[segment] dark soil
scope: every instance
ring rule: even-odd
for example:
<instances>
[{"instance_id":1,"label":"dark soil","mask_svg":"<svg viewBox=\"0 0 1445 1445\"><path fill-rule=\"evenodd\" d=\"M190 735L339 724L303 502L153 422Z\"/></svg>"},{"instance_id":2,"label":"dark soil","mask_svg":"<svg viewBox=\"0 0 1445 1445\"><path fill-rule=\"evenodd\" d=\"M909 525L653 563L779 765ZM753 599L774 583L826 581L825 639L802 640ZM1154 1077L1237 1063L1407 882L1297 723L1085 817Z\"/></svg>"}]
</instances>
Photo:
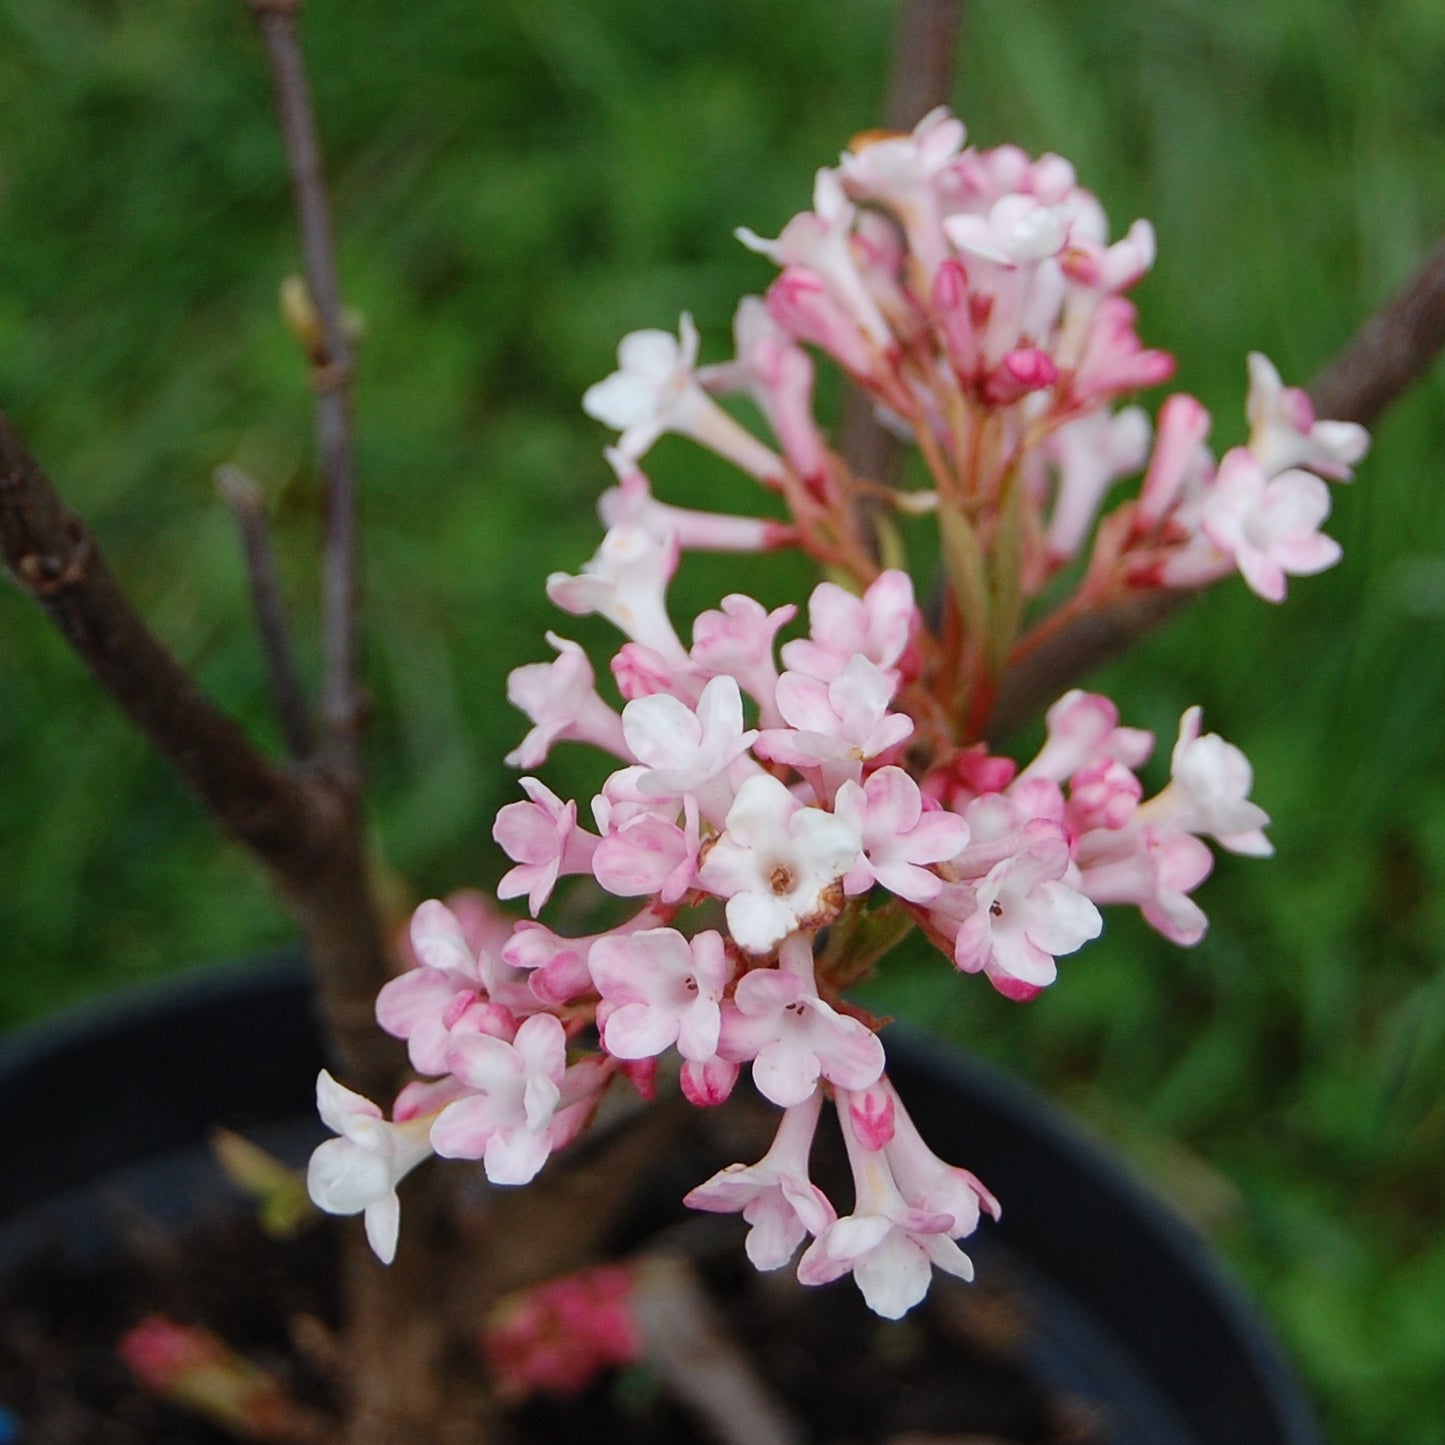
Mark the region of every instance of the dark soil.
<instances>
[{"instance_id":1,"label":"dark soil","mask_svg":"<svg viewBox=\"0 0 1445 1445\"><path fill-rule=\"evenodd\" d=\"M0 1399L20 1421L19 1445L230 1445L232 1437L139 1389L115 1354L116 1339L145 1313L160 1312L182 1322L203 1324L281 1378L297 1399L331 1413L340 1402L326 1346L337 1321L337 1231L323 1225L285 1244L268 1238L244 1216L208 1221L178 1233L135 1215L114 1221L116 1248L104 1259L84 1259L58 1238L0 1282ZM964 1286L939 1278L927 1304L893 1325L869 1315L850 1282L811 1291L750 1270L736 1237L698 1261L698 1269L759 1371L818 1442L961 1445L1104 1445L1109 1437L1096 1408L1042 1389L1017 1359L1029 1325L1020 1305L995 1286ZM512 1415L513 1442L650 1445L711 1438L638 1367L603 1379L574 1401L534 1400Z\"/></svg>"}]
</instances>

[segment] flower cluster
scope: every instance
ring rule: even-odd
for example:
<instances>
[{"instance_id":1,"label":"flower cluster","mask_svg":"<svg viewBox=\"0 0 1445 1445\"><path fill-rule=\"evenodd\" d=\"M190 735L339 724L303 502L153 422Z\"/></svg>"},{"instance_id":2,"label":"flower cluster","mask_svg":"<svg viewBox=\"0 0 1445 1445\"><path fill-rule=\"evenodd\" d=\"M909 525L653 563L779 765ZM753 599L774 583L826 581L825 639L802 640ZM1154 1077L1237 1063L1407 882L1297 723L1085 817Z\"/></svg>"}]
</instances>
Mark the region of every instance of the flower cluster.
<instances>
[{"instance_id":1,"label":"flower cluster","mask_svg":"<svg viewBox=\"0 0 1445 1445\"><path fill-rule=\"evenodd\" d=\"M369 1237L383 1259L396 1248L398 1181L429 1153L480 1161L492 1183L523 1184L584 1127L619 1074L649 1092L664 1054L678 1055L680 1089L697 1106L722 1103L748 1065L754 1088L782 1111L775 1142L758 1162L732 1165L688 1194L691 1207L744 1215L749 1258L762 1270L790 1263L809 1285L851 1274L875 1312L897 1318L924 1297L933 1268L971 1276L960 1241L999 1206L979 1180L929 1151L888 1079L878 1022L844 997L903 935L917 928L962 973L981 973L1006 997L1024 1001L1055 981L1058 961L1100 933L1100 904L1131 904L1166 938L1192 945L1207 927L1193 893L1212 868L1211 842L1244 855L1270 852L1245 756L1185 712L1164 788L1148 798L1138 773L1154 745L1103 696L1072 690L1048 711L1045 744L1024 766L990 751L983 734L1002 677L1066 623L1137 589L1199 586L1237 569L1258 594L1278 601L1287 577L1328 567L1339 548L1320 533L1328 492L1367 446L1359 427L1320 421L1263 357L1251 357L1250 438L1216 463L1204 444L1210 420L1192 397L1165 400L1154 439L1144 412L1115 402L1170 375L1173 358L1141 346L1125 293L1153 261L1153 232L1141 221L1111 245L1101 208L1059 157L965 149L962 123L939 110L907 136L865 137L816 180L813 206L771 240L739 234L782 269L765 296L739 306L734 361L699 368L697 330L635 332L621 344L618 371L587 392L585 409L618 430L602 545L579 573L548 578L548 596L567 614L604 616L621 634L606 696L583 649L549 633L555 657L514 671L508 695L532 725L508 761L528 772L492 832L511 863L496 896L525 900L530 918L512 922L473 899L422 904L410 926L416 965L382 989L376 1014L424 1078L401 1093L390 1115L322 1075L320 1109L337 1135L312 1160L311 1196L333 1213L365 1212ZM832 572L809 596L805 619L734 592L678 634L666 601L683 550L767 551L801 547ZM922 486L858 477L829 447L814 414L810 347L839 363L922 459ZM663 432L683 433L758 481L767 516L692 512L657 501L639 462ZM631 904L624 921L584 938L557 934L538 917L569 876ZM607 753L615 766L585 810L531 774L564 741ZM825 1102L837 1115L855 1185L846 1215L809 1177L810 1153ZM911 531L934 517L947 581L936 617L922 614L906 564ZM719 403L731 392L751 397L771 434L765 441ZM1100 519L1105 494L1127 475L1143 474L1137 494Z\"/></svg>"}]
</instances>

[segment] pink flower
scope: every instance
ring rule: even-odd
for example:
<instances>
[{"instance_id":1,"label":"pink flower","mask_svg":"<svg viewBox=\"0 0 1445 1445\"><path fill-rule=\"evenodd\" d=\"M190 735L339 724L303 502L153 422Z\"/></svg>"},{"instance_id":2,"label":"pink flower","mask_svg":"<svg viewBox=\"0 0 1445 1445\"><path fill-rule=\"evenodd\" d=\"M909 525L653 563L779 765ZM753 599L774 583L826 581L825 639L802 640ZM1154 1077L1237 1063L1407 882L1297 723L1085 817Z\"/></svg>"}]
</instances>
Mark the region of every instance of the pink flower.
<instances>
[{"instance_id":1,"label":"pink flower","mask_svg":"<svg viewBox=\"0 0 1445 1445\"><path fill-rule=\"evenodd\" d=\"M1175 359L1170 353L1142 346L1135 327L1137 308L1120 296L1107 296L1097 304L1073 378L1073 392L1077 402L1096 404L1123 394L1163 384L1175 374Z\"/></svg>"},{"instance_id":2,"label":"pink flower","mask_svg":"<svg viewBox=\"0 0 1445 1445\"><path fill-rule=\"evenodd\" d=\"M529 1002L526 1013L561 1004L591 991L592 983L586 964L587 951L592 938L563 938L540 923L530 920L520 920L503 952L503 960L525 979Z\"/></svg>"},{"instance_id":3,"label":"pink flower","mask_svg":"<svg viewBox=\"0 0 1445 1445\"><path fill-rule=\"evenodd\" d=\"M554 662L519 666L508 675L507 699L534 723L523 742L504 758L508 765L531 769L545 761L552 744L563 737L585 742L621 757L627 756L618 714L596 692L594 674L586 655L578 645L549 632L546 639L560 655Z\"/></svg>"},{"instance_id":4,"label":"pink flower","mask_svg":"<svg viewBox=\"0 0 1445 1445\"><path fill-rule=\"evenodd\" d=\"M1095 235L1086 234L1091 228L1089 220L1079 216L1071 228L1069 249L1062 261L1068 279L1090 290L1105 294L1122 292L1137 283L1153 265L1157 251L1156 239L1152 225L1146 220L1135 220L1124 237L1111 245L1104 244L1106 222L1101 211L1093 207Z\"/></svg>"},{"instance_id":5,"label":"pink flower","mask_svg":"<svg viewBox=\"0 0 1445 1445\"><path fill-rule=\"evenodd\" d=\"M702 1064L716 1055L720 1025L720 1000L732 972L720 935L710 929L689 940L672 928L661 928L598 939L588 957L588 967L604 1003L598 1013L604 1049L622 1059L653 1057L674 1044L685 1059Z\"/></svg>"},{"instance_id":6,"label":"pink flower","mask_svg":"<svg viewBox=\"0 0 1445 1445\"><path fill-rule=\"evenodd\" d=\"M733 801L734 790L728 776L733 764L742 759L757 736L756 730L744 730L741 694L736 679L723 674L707 681L695 709L665 693L629 701L622 714L623 733L632 754L642 766L632 783L640 797L679 799L685 794L695 795L702 816L719 822Z\"/></svg>"},{"instance_id":7,"label":"pink flower","mask_svg":"<svg viewBox=\"0 0 1445 1445\"><path fill-rule=\"evenodd\" d=\"M1105 410L1094 411L1058 429L1046 444L1047 455L1058 471L1057 493L1048 528L1048 548L1055 559L1066 560L1078 554L1095 520L1105 493L1120 478L1133 474L1143 466L1149 448L1150 428L1146 414L1139 407L1130 407L1116 413Z\"/></svg>"},{"instance_id":8,"label":"pink flower","mask_svg":"<svg viewBox=\"0 0 1445 1445\"><path fill-rule=\"evenodd\" d=\"M739 947L756 954L768 953L787 936L802 928L815 931L835 916L843 900L840 881L860 855L860 836L847 821L821 809L802 805L777 778L761 773L744 781L727 816L725 830L708 852L696 878L700 887L725 899L729 931Z\"/></svg>"},{"instance_id":9,"label":"pink flower","mask_svg":"<svg viewBox=\"0 0 1445 1445\"><path fill-rule=\"evenodd\" d=\"M798 341L819 347L853 375L863 378L870 377L879 365L879 351L859 327L853 315L835 299L822 279L812 271L798 266L788 266L767 289L765 304L769 314L782 329Z\"/></svg>"},{"instance_id":10,"label":"pink flower","mask_svg":"<svg viewBox=\"0 0 1445 1445\"><path fill-rule=\"evenodd\" d=\"M827 472L827 452L813 414L814 367L811 358L770 315L765 301L752 295L741 299L733 321L736 361L705 368L699 378L710 391L746 391L762 411L794 470L804 479L814 481Z\"/></svg>"},{"instance_id":11,"label":"pink flower","mask_svg":"<svg viewBox=\"0 0 1445 1445\"><path fill-rule=\"evenodd\" d=\"M1264 354L1252 351L1247 358L1250 382L1247 411L1251 432L1248 448L1267 475L1275 475L1289 468L1304 467L1334 480L1348 480L1352 475L1352 466L1367 453L1371 439L1366 429L1352 422L1317 420L1308 394L1300 388L1284 387L1277 370Z\"/></svg>"},{"instance_id":12,"label":"pink flower","mask_svg":"<svg viewBox=\"0 0 1445 1445\"><path fill-rule=\"evenodd\" d=\"M951 1213L909 1205L898 1188L885 1150L870 1150L859 1138L848 1108L839 1108L839 1118L852 1167L856 1197L852 1213L836 1220L806 1250L798 1267L798 1279L805 1285L824 1284L851 1273L869 1308L884 1318L899 1319L926 1296L934 1266L965 1280L973 1279L972 1261L953 1241L953 1232L966 1233Z\"/></svg>"},{"instance_id":13,"label":"pink flower","mask_svg":"<svg viewBox=\"0 0 1445 1445\"><path fill-rule=\"evenodd\" d=\"M880 1145L886 1155L896 1185L904 1200L911 1206L933 1214L949 1214L954 1220L949 1235L956 1240L973 1233L984 1211L997 1221L1002 1213L998 1201L970 1171L946 1163L928 1147L886 1075L876 1085L892 1103L890 1136ZM860 1129L859 1140L867 1142Z\"/></svg>"},{"instance_id":14,"label":"pink flower","mask_svg":"<svg viewBox=\"0 0 1445 1445\"><path fill-rule=\"evenodd\" d=\"M460 1008L483 996L491 1001L486 1006L509 1013L503 1005L518 1003L516 983L486 948L474 949L453 911L435 899L420 904L411 921L410 943L418 964L382 986L376 1001L377 1021L386 1032L407 1042L410 1061L420 1073L436 1075L445 1072L445 1058L451 1026Z\"/></svg>"},{"instance_id":15,"label":"pink flower","mask_svg":"<svg viewBox=\"0 0 1445 1445\"><path fill-rule=\"evenodd\" d=\"M783 646L781 658L786 668L827 682L836 677L854 656L860 654L886 672L896 670L907 649L917 616L911 577L905 572L891 570L880 573L860 598L833 583L821 583L813 590L808 603L810 637L791 641Z\"/></svg>"},{"instance_id":16,"label":"pink flower","mask_svg":"<svg viewBox=\"0 0 1445 1445\"><path fill-rule=\"evenodd\" d=\"M725 1012L718 1051L726 1058L752 1062L754 1084L763 1095L784 1109L802 1103L813 1093L820 1076L843 1088L863 1089L875 1082L883 1070L884 1050L876 1035L858 1020L838 1012L818 996L813 971L811 940L796 934L785 943L779 969L757 969L745 975L737 985L732 1008Z\"/></svg>"},{"instance_id":17,"label":"pink flower","mask_svg":"<svg viewBox=\"0 0 1445 1445\"><path fill-rule=\"evenodd\" d=\"M606 1370L634 1363L642 1356L642 1336L631 1311L635 1279L632 1269L623 1265L601 1265L553 1279L505 1298L491 1313L480 1340L501 1399L514 1406L538 1392L568 1398L586 1389Z\"/></svg>"},{"instance_id":18,"label":"pink flower","mask_svg":"<svg viewBox=\"0 0 1445 1445\"><path fill-rule=\"evenodd\" d=\"M691 661L704 675L713 676L724 674L734 677L742 690L758 701L763 726L773 726L782 721L774 703L778 673L773 656L777 632L795 617L797 608L790 604L769 611L750 597L740 594L724 596L719 610L703 611L694 622Z\"/></svg>"},{"instance_id":19,"label":"pink flower","mask_svg":"<svg viewBox=\"0 0 1445 1445\"><path fill-rule=\"evenodd\" d=\"M431 1145L443 1158L482 1158L488 1179L497 1184L527 1184L540 1170L556 1143L549 1130L561 1099L566 1043L563 1025L551 1014L536 1014L522 1022L512 1043L481 1034L454 1037L447 1063L456 1079L472 1092L444 1107L430 1126Z\"/></svg>"},{"instance_id":20,"label":"pink flower","mask_svg":"<svg viewBox=\"0 0 1445 1445\"><path fill-rule=\"evenodd\" d=\"M1131 830L1116 839L1107 834L1090 834L1080 841L1080 889L1097 904L1129 903L1139 907L1144 919L1163 936L1179 946L1192 946L1201 940L1209 924L1206 916L1188 894L1209 876L1215 859L1207 846L1190 833L1164 833L1148 828Z\"/></svg>"},{"instance_id":21,"label":"pink flower","mask_svg":"<svg viewBox=\"0 0 1445 1445\"><path fill-rule=\"evenodd\" d=\"M1217 474L1202 496L1201 527L1211 542L1232 559L1253 592L1267 600L1279 603L1286 594L1286 575L1313 575L1335 564L1342 554L1338 543L1318 531L1330 510L1328 486L1310 472L1290 469L1270 478L1250 450L1235 447L1222 458Z\"/></svg>"},{"instance_id":22,"label":"pink flower","mask_svg":"<svg viewBox=\"0 0 1445 1445\"><path fill-rule=\"evenodd\" d=\"M530 911L535 916L547 900L560 876L590 872L593 852L599 840L577 828L577 803L565 803L536 778L523 778L520 783L531 801L506 805L498 813L493 829L493 837L517 866L508 871L498 886L498 898L510 899L527 893Z\"/></svg>"},{"instance_id":23,"label":"pink flower","mask_svg":"<svg viewBox=\"0 0 1445 1445\"><path fill-rule=\"evenodd\" d=\"M657 895L663 904L677 904L691 887L696 872L699 843L699 823L695 798L686 795L682 801L685 826L681 828L661 811L650 809L626 812L612 803L604 793L593 800L594 815L605 833L592 858L593 875L605 890L623 898Z\"/></svg>"},{"instance_id":24,"label":"pink flower","mask_svg":"<svg viewBox=\"0 0 1445 1445\"><path fill-rule=\"evenodd\" d=\"M808 274L823 288L839 314L841 324L859 329L874 349L883 350L891 341L891 330L863 280L850 242L856 210L846 197L836 173L824 167L815 174L814 210L793 217L776 240L766 241L744 226L734 233L750 249L766 255L789 275L801 271ZM794 330L773 306L771 292L768 308L785 329Z\"/></svg>"},{"instance_id":25,"label":"pink flower","mask_svg":"<svg viewBox=\"0 0 1445 1445\"><path fill-rule=\"evenodd\" d=\"M1168 397L1160 409L1154 446L1135 510L1136 530L1145 531L1158 525L1170 512L1195 495L1212 467L1212 457L1205 445L1213 422L1208 411L1192 396L1180 393Z\"/></svg>"},{"instance_id":26,"label":"pink flower","mask_svg":"<svg viewBox=\"0 0 1445 1445\"><path fill-rule=\"evenodd\" d=\"M924 115L910 134L873 138L842 155L839 168L845 188L855 197L884 205L896 214L908 238L910 252L917 258L925 276L930 276L945 256L946 246L940 227L940 180L960 154L966 135L963 123L941 106Z\"/></svg>"},{"instance_id":27,"label":"pink flower","mask_svg":"<svg viewBox=\"0 0 1445 1445\"><path fill-rule=\"evenodd\" d=\"M1103 923L1093 902L1062 881L1069 864L1069 849L1062 839L1045 838L1028 844L1022 851L999 862L976 884L974 913L960 927L955 944L954 961L963 972L984 971L996 988L1007 997L1025 999L1055 980L1057 973L1054 957L1071 953L1099 934Z\"/></svg>"},{"instance_id":28,"label":"pink flower","mask_svg":"<svg viewBox=\"0 0 1445 1445\"><path fill-rule=\"evenodd\" d=\"M863 763L897 746L913 734L913 721L905 714L887 710L896 686L885 672L859 652L828 682L796 672L785 672L779 680L775 695L777 707L788 727L765 730L759 735L755 751L761 756L801 769L823 768L824 794L830 796L844 779L860 779Z\"/></svg>"},{"instance_id":29,"label":"pink flower","mask_svg":"<svg viewBox=\"0 0 1445 1445\"><path fill-rule=\"evenodd\" d=\"M730 1096L740 1074L739 1063L716 1056L704 1062L684 1061L679 1074L679 1084L684 1097L696 1107L715 1107L726 1101Z\"/></svg>"},{"instance_id":30,"label":"pink flower","mask_svg":"<svg viewBox=\"0 0 1445 1445\"><path fill-rule=\"evenodd\" d=\"M719 1213L741 1213L751 1228L746 1240L746 1251L755 1268L768 1272L787 1264L804 1238L823 1233L837 1217L827 1197L809 1178L808 1161L822 1102L822 1091L816 1089L803 1100L784 1111L775 1139L765 1156L752 1166L733 1163L685 1195L684 1203L690 1208Z\"/></svg>"},{"instance_id":31,"label":"pink flower","mask_svg":"<svg viewBox=\"0 0 1445 1445\"><path fill-rule=\"evenodd\" d=\"M636 464L615 449L607 449L606 458L618 476L618 485L603 494L598 503L599 516L608 528L618 525L638 525L663 540L673 540L683 551L760 552L791 544L797 539L795 527L765 518L713 513L677 507L655 500L648 480Z\"/></svg>"},{"instance_id":32,"label":"pink flower","mask_svg":"<svg viewBox=\"0 0 1445 1445\"><path fill-rule=\"evenodd\" d=\"M1020 780L1041 776L1061 783L1104 759L1116 760L1131 768L1141 766L1153 751L1153 734L1143 730L1118 727L1118 709L1108 697L1073 689L1053 704L1046 713L1047 735L1043 748L1019 775Z\"/></svg>"},{"instance_id":33,"label":"pink flower","mask_svg":"<svg viewBox=\"0 0 1445 1445\"><path fill-rule=\"evenodd\" d=\"M850 896L862 894L876 881L901 898L925 904L943 888L942 880L927 867L953 858L968 844L969 828L963 817L943 809L925 809L921 792L907 772L895 767L878 768L861 784L846 781L838 791L834 812L858 829L863 853L844 878L844 891Z\"/></svg>"}]
</instances>

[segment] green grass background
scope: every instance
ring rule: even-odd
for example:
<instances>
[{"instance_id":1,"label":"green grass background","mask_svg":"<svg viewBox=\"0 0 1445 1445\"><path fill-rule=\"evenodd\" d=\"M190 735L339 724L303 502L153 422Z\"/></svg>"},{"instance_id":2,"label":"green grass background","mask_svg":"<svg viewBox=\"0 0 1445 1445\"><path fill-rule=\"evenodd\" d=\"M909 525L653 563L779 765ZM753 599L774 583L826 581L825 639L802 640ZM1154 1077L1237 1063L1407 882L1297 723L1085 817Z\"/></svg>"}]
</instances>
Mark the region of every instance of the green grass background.
<instances>
[{"instance_id":1,"label":"green grass background","mask_svg":"<svg viewBox=\"0 0 1445 1445\"><path fill-rule=\"evenodd\" d=\"M873 0L430 0L310 0L305 26L340 224L345 291L367 320L358 416L365 503L375 829L399 902L499 875L489 821L515 784L494 762L525 726L503 701L507 669L544 655L542 577L591 553L604 437L577 406L624 331L695 311L708 360L724 356L735 297L766 285L770 269L729 237L740 222L768 235L808 200L812 171L879 114L892 7ZM1445 1383L1445 755L1445 419L1438 373L1389 413L1357 486L1335 492L1342 567L1296 585L1279 611L1226 584L1101 678L1132 720L1168 736L1190 702L1252 757L1280 856L1270 863L1225 858L1200 895L1215 925L1199 949L1177 951L1121 915L1035 1004L1013 1007L935 959L902 958L884 988L888 1005L1022 1071L1122 1144L1217 1240L1276 1323L1340 1445L1439 1443ZM156 628L223 702L275 745L234 537L209 480L220 461L249 466L271 496L286 590L313 675L316 495L304 374L274 308L277 280L296 265L289 201L258 45L239 2L0 0L0 401L80 511ZM1212 407L1219 446L1241 439L1245 350L1263 348L1291 380L1306 380L1432 245L1445 219L1445 15L1437 0L973 1L955 97L975 139L1067 154L1122 228L1137 214L1156 222L1161 259L1139 293L1146 339L1180 354L1178 382ZM286 941L292 930L251 864L223 842L18 593L0 588L0 1021L12 1025L121 983ZM667 441L649 464L664 495L715 502L728 479ZM679 617L735 585L729 566L689 561L677 592ZM782 601L801 574L787 563L761 569L752 591ZM554 785L586 785L584 764L558 756Z\"/></svg>"}]
</instances>

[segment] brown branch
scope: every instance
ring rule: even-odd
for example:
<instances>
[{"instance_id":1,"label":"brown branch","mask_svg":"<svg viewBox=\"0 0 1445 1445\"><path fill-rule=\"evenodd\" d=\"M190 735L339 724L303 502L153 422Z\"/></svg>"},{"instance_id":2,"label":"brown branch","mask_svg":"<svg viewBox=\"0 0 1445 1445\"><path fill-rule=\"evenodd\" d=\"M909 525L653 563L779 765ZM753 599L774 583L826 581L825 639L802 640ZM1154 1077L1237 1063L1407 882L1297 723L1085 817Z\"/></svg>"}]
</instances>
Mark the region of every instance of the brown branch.
<instances>
[{"instance_id":1,"label":"brown branch","mask_svg":"<svg viewBox=\"0 0 1445 1445\"><path fill-rule=\"evenodd\" d=\"M313 368L319 458L324 488L324 537L322 595L323 674L321 709L326 764L351 779L360 778L359 736L365 710L359 675L356 491L350 391L355 359L341 304L329 204L323 178L319 139L298 33L299 0L248 0L266 48L292 182L306 279L307 303L315 322L305 328L304 338Z\"/></svg>"},{"instance_id":2,"label":"brown branch","mask_svg":"<svg viewBox=\"0 0 1445 1445\"><path fill-rule=\"evenodd\" d=\"M216 470L216 488L236 521L244 554L256 623L266 664L274 707L291 757L301 760L309 756L312 748L310 718L296 665L265 517L265 501L259 484L240 468L227 465Z\"/></svg>"},{"instance_id":3,"label":"brown branch","mask_svg":"<svg viewBox=\"0 0 1445 1445\"><path fill-rule=\"evenodd\" d=\"M889 88L884 111L884 127L894 130L910 130L931 108L950 103L963 21L963 0L903 0L897 22Z\"/></svg>"},{"instance_id":4,"label":"brown branch","mask_svg":"<svg viewBox=\"0 0 1445 1445\"><path fill-rule=\"evenodd\" d=\"M279 872L304 872L329 840L330 826L311 796L259 752L236 723L211 702L144 623L118 585L96 543L80 519L68 509L7 418L0 414L0 547L12 579L41 606L105 688L204 801L225 828Z\"/></svg>"},{"instance_id":5,"label":"brown branch","mask_svg":"<svg viewBox=\"0 0 1445 1445\"><path fill-rule=\"evenodd\" d=\"M1368 319L1308 388L1317 416L1372 425L1428 371L1445 345L1445 245L1443 241L1428 257L1412 278ZM1094 668L1112 659L1195 597L1198 591L1153 590L1125 593L1058 632L1049 642L1006 671L988 721L987 736L997 742Z\"/></svg>"},{"instance_id":6,"label":"brown branch","mask_svg":"<svg viewBox=\"0 0 1445 1445\"><path fill-rule=\"evenodd\" d=\"M43 609L104 688L209 808L223 828L255 854L292 906L307 934L320 987L322 1006L337 1052L359 1086L384 1092L396 1078L400 1056L392 1041L379 1035L371 1018L371 1001L390 970L368 888L358 801L329 776L288 773L261 754L235 721L212 702L147 626L121 589L89 530L64 503L5 415L0 412L0 554L11 577Z\"/></svg>"},{"instance_id":7,"label":"brown branch","mask_svg":"<svg viewBox=\"0 0 1445 1445\"><path fill-rule=\"evenodd\" d=\"M1196 596L1198 592L1158 588L1125 592L1061 629L1026 658L1003 671L984 735L996 744L1089 673L1117 656L1144 634L1159 625Z\"/></svg>"},{"instance_id":8,"label":"brown branch","mask_svg":"<svg viewBox=\"0 0 1445 1445\"><path fill-rule=\"evenodd\" d=\"M1441 241L1413 277L1367 321L1310 386L1310 394L1318 416L1373 425L1379 416L1427 372L1445 345L1445 240Z\"/></svg>"},{"instance_id":9,"label":"brown branch","mask_svg":"<svg viewBox=\"0 0 1445 1445\"><path fill-rule=\"evenodd\" d=\"M889 84L883 111L885 129L902 131L911 129L930 109L950 101L963 20L963 0L903 0L897 19ZM849 385L839 432L839 450L854 474L890 486L895 484L902 450L897 439L875 419L873 401L859 386Z\"/></svg>"},{"instance_id":10,"label":"brown branch","mask_svg":"<svg viewBox=\"0 0 1445 1445\"><path fill-rule=\"evenodd\" d=\"M359 680L356 486L351 423L352 345L342 313L328 198L323 181L319 140L298 33L299 0L248 0L267 51L301 235L306 288L283 288L283 302L312 362L319 455L324 491L322 614L321 763L349 805L343 844L364 897L357 901L370 913L360 795L362 774L360 740L365 708ZM350 1230L347 1243L347 1341L353 1374L346 1445L404 1445L423 1440L452 1445L488 1439L485 1398L455 1365L466 1345L439 1304L456 1290L453 1189L450 1180L432 1174L409 1193L411 1214L424 1214L388 1271L371 1259L359 1229ZM379 979L353 974L351 998L370 1012Z\"/></svg>"}]
</instances>

